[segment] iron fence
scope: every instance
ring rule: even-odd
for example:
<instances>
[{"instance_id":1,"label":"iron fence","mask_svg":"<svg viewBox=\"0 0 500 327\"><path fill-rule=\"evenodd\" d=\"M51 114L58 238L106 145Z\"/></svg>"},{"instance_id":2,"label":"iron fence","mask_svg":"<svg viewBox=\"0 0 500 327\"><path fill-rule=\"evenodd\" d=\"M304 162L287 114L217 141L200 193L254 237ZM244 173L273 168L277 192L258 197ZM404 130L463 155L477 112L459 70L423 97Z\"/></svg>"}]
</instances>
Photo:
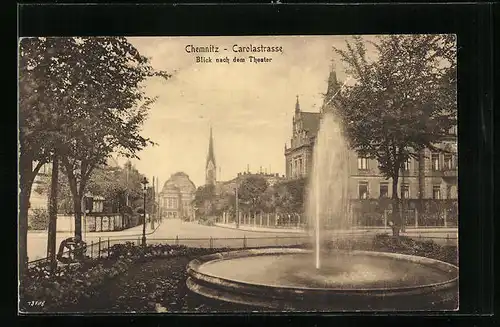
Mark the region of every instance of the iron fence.
<instances>
[{"instance_id":1,"label":"iron fence","mask_svg":"<svg viewBox=\"0 0 500 327\"><path fill-rule=\"evenodd\" d=\"M211 237L201 238L179 238L178 236L174 238L147 238L147 245L161 244L176 245L197 248L232 248L236 249L247 248L272 247L279 247L299 245L311 242L311 236L305 236L289 235L291 236L247 237L247 236L232 238L215 238ZM134 245L142 245L142 236L133 237L115 238L111 237L103 238L87 243L84 254L87 258L94 259L107 257L109 250L113 245L130 243ZM441 245L456 245L458 241L457 237L450 236L442 237L419 235L409 237L419 240L431 240ZM373 239L373 234L346 233L332 236L332 239L340 241L348 241L354 239ZM47 257L28 262L28 267L47 264L50 263L50 259ZM71 255L71 251L65 251L62 255Z\"/></svg>"}]
</instances>

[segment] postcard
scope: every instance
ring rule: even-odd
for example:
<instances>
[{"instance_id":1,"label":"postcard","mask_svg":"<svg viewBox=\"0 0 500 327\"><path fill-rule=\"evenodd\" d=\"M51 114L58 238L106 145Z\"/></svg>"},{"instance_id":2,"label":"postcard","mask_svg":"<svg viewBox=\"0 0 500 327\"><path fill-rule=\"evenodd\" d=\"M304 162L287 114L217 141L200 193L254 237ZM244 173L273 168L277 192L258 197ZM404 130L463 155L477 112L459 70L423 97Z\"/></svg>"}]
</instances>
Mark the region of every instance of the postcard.
<instances>
[{"instance_id":1,"label":"postcard","mask_svg":"<svg viewBox=\"0 0 500 327\"><path fill-rule=\"evenodd\" d=\"M48 313L164 313L273 312L365 312L458 311L458 180L456 38L453 34L393 35L158 37L36 37L19 39L19 216L19 312L25 314Z\"/></svg>"}]
</instances>

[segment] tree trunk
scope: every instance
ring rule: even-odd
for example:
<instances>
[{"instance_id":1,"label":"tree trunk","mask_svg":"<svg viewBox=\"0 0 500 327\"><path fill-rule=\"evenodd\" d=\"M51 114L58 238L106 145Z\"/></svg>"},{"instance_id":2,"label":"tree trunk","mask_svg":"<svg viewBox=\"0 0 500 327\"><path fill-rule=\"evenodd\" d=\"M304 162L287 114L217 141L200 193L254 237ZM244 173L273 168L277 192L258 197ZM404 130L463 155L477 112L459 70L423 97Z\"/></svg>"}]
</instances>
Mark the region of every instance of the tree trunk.
<instances>
[{"instance_id":1,"label":"tree trunk","mask_svg":"<svg viewBox=\"0 0 500 327\"><path fill-rule=\"evenodd\" d=\"M28 219L29 202L31 190L31 185L27 185L21 182L20 188L19 205L18 232L18 253L19 265L18 269L20 282L23 283L28 261L27 246ZM23 180L21 173L21 180Z\"/></svg>"},{"instance_id":2,"label":"tree trunk","mask_svg":"<svg viewBox=\"0 0 500 327\"><path fill-rule=\"evenodd\" d=\"M77 182L77 179L73 171L74 168L66 156L62 156L61 159L64 165L70 188L72 194L73 202L74 213L75 223L75 232L74 236L82 239L82 201L85 190L86 184L91 173L93 169L93 166L87 163L83 164L82 162L80 169L81 176L79 185Z\"/></svg>"},{"instance_id":3,"label":"tree trunk","mask_svg":"<svg viewBox=\"0 0 500 327\"><path fill-rule=\"evenodd\" d=\"M18 263L19 265L18 270L20 283L22 288L24 281L24 277L26 273L28 260L27 242L28 228L28 213L30 205L30 196L34 178L43 164L38 164L33 171L33 161L29 158L22 154L21 153L19 160L19 176L20 174L19 186L20 190L19 195L19 206L18 229Z\"/></svg>"},{"instance_id":4,"label":"tree trunk","mask_svg":"<svg viewBox=\"0 0 500 327\"><path fill-rule=\"evenodd\" d=\"M81 222L82 210L82 198L83 192L79 192L80 187L77 186L76 178L73 174L68 172L71 167L66 167L67 175L70 186L71 194L72 192L73 206L75 223L75 227L74 236L82 239L82 226Z\"/></svg>"},{"instance_id":5,"label":"tree trunk","mask_svg":"<svg viewBox=\"0 0 500 327\"><path fill-rule=\"evenodd\" d=\"M55 268L56 262L56 228L57 224L58 190L58 184L59 162L58 154L54 154L52 167L51 184L49 203L49 218L48 233L47 252L47 256L50 260L52 269Z\"/></svg>"},{"instance_id":6,"label":"tree trunk","mask_svg":"<svg viewBox=\"0 0 500 327\"><path fill-rule=\"evenodd\" d=\"M425 196L425 186L426 188L425 181L425 154L424 150L421 150L419 154L418 169L419 193L418 191L418 202L417 209L419 213L423 213L423 200ZM418 215L416 218L418 224Z\"/></svg>"},{"instance_id":7,"label":"tree trunk","mask_svg":"<svg viewBox=\"0 0 500 327\"><path fill-rule=\"evenodd\" d=\"M82 239L82 205L81 207L82 200L82 196L81 194L77 194L73 196L74 215L75 221L75 227L74 236L79 238Z\"/></svg>"},{"instance_id":8,"label":"tree trunk","mask_svg":"<svg viewBox=\"0 0 500 327\"><path fill-rule=\"evenodd\" d=\"M401 226L401 219L399 209L398 187L398 182L399 174L395 173L393 177L392 182L392 216L393 227L392 225L393 232L393 236L398 237L399 237L399 233Z\"/></svg>"}]
</instances>

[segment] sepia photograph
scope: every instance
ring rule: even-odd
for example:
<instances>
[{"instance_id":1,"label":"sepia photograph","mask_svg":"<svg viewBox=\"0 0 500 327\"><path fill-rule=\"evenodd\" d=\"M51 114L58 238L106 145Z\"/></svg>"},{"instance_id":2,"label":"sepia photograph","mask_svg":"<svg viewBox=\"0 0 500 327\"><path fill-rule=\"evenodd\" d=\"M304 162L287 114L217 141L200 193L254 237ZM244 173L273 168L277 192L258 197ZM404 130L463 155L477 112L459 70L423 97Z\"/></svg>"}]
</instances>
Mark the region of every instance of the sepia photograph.
<instances>
[{"instance_id":1,"label":"sepia photograph","mask_svg":"<svg viewBox=\"0 0 500 327\"><path fill-rule=\"evenodd\" d=\"M457 87L457 47L455 34L374 35L109 37L26 37L18 41L18 313L27 315L42 314L178 313L365 312L455 311L459 310Z\"/></svg>"}]
</instances>

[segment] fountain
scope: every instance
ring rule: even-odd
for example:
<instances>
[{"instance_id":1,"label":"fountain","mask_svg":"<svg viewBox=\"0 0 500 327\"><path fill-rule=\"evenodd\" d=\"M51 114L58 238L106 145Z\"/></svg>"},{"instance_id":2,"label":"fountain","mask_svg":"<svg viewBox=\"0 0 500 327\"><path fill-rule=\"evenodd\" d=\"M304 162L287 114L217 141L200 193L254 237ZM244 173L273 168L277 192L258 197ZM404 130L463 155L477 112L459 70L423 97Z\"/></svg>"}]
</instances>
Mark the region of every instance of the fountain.
<instances>
[{"instance_id":1,"label":"fountain","mask_svg":"<svg viewBox=\"0 0 500 327\"><path fill-rule=\"evenodd\" d=\"M333 114L327 112L322 118L319 131L316 138L315 149L313 155L313 164L307 197L307 216L309 220L308 226L312 227L314 234L315 266L320 270L320 264L321 244L324 238L321 232L327 228L335 230L344 230L350 227L348 211L348 183L349 179L348 160L348 149L343 134L341 126L334 118Z\"/></svg>"},{"instance_id":2,"label":"fountain","mask_svg":"<svg viewBox=\"0 0 500 327\"><path fill-rule=\"evenodd\" d=\"M332 234L324 231L347 231L351 225L348 212L348 166L347 149L341 126L329 112L323 116L314 149L313 166L307 198L307 211L313 244L313 250L289 248L252 249L219 253L201 257L190 262L187 267L188 275L187 286L193 292L208 298L251 306L258 310L328 311L415 310L453 310L457 307L458 268L450 264L429 258L398 254L366 251L325 250L322 245Z\"/></svg>"}]
</instances>

